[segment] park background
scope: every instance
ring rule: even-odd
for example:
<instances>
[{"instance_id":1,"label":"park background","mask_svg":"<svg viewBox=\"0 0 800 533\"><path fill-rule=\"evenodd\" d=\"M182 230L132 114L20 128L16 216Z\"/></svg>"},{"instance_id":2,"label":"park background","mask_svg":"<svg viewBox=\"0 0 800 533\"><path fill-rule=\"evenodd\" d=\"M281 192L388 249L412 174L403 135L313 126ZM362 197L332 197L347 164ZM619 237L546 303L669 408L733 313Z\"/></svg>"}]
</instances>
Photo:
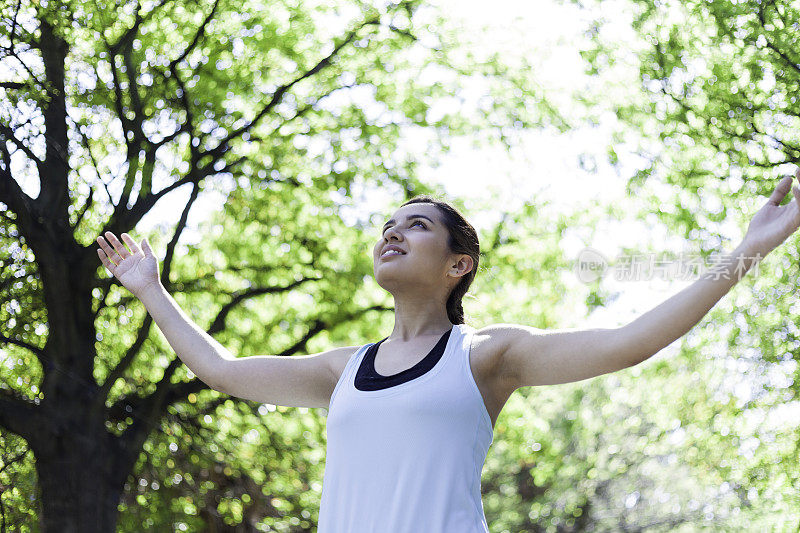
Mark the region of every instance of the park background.
<instances>
[{"instance_id":1,"label":"park background","mask_svg":"<svg viewBox=\"0 0 800 533\"><path fill-rule=\"evenodd\" d=\"M798 87L800 83L800 13L789 1L438 1L120 2L19 0L0 7L0 210L0 531L315 531L324 466L325 410L255 404L210 390L183 366L139 303L100 266L93 239L105 230L148 238L159 256L165 285L193 320L236 355L295 355L375 341L392 329L391 299L372 279L371 247L386 216L408 196L440 193L457 204L480 231L483 256L478 276L464 304L468 324L517 323L546 328L620 327L692 281L675 277L619 280L609 272L587 283L575 271L576 258L588 247L613 260L625 254L696 254L705 259L735 246L778 178L800 162ZM800 526L800 418L796 284L798 241L793 236L750 273L689 333L637 367L577 383L516 390L500 415L482 477L483 502L491 533L531 531L797 531Z\"/></svg>"}]
</instances>

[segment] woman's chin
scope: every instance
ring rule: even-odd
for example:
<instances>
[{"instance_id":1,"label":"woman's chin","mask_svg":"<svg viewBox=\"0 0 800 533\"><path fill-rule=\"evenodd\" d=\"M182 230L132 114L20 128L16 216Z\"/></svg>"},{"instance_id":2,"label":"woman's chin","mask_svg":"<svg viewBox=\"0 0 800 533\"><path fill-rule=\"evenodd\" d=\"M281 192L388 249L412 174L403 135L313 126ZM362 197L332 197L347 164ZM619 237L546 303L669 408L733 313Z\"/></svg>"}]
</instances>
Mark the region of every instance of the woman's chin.
<instances>
[{"instance_id":1,"label":"woman's chin","mask_svg":"<svg viewBox=\"0 0 800 533\"><path fill-rule=\"evenodd\" d=\"M378 285L389 292L392 293L397 290L419 282L417 277L416 279L412 274L401 272L398 268L397 272L390 273L385 271L387 269L377 268L374 274L374 278Z\"/></svg>"}]
</instances>

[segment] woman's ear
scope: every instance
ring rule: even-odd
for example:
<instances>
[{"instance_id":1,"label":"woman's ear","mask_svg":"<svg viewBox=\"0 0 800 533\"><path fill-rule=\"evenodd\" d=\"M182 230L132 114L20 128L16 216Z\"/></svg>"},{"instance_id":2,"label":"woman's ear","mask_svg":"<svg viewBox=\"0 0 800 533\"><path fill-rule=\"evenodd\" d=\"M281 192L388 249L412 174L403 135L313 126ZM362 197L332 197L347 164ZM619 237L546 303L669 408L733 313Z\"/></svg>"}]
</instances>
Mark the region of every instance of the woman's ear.
<instances>
[{"instance_id":1,"label":"woman's ear","mask_svg":"<svg viewBox=\"0 0 800 533\"><path fill-rule=\"evenodd\" d=\"M455 277L461 277L469 273L472 269L474 265L473 259L469 255L463 254L459 256L459 257L457 262L453 264L448 272L451 275Z\"/></svg>"}]
</instances>

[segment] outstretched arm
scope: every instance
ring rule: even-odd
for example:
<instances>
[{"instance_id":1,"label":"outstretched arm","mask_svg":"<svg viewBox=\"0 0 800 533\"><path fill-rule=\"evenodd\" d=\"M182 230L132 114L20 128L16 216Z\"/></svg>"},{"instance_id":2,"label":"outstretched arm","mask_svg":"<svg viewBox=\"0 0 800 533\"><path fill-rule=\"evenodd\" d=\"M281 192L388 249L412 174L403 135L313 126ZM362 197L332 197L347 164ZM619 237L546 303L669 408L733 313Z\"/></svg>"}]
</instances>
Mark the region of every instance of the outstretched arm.
<instances>
[{"instance_id":1,"label":"outstretched arm","mask_svg":"<svg viewBox=\"0 0 800 533\"><path fill-rule=\"evenodd\" d=\"M800 189L793 185L792 176L786 176L778 184L769 199L753 218L744 239L734 251L718 260L692 284L628 324L618 328L579 330L543 330L526 326L499 324L490 326L476 332L490 336L499 353L500 372L518 387L562 383L581 380L633 366L647 359L685 334L705 316L708 312L744 275L753 265L790 236L800 227ZM778 205L791 190L795 200L784 206ZM800 168L795 174L800 181Z\"/></svg>"}]
</instances>

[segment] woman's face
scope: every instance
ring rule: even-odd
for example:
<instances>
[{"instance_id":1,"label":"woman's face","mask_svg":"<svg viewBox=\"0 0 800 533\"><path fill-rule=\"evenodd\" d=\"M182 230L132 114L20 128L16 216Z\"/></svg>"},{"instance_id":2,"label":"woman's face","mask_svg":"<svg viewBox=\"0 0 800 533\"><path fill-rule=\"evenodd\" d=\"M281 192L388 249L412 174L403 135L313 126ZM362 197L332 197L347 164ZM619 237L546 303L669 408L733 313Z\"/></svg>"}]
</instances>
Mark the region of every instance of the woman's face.
<instances>
[{"instance_id":1,"label":"woman's face","mask_svg":"<svg viewBox=\"0 0 800 533\"><path fill-rule=\"evenodd\" d=\"M441 221L438 208L429 203L415 203L400 207L389 219L383 229L382 236L374 246L373 253L375 279L381 287L393 293L395 289L407 287L411 284L417 289L440 290L444 291L447 287L448 273L458 259L458 255L451 253L448 246L449 231ZM398 248L401 253L397 254L381 255L390 246Z\"/></svg>"}]
</instances>

